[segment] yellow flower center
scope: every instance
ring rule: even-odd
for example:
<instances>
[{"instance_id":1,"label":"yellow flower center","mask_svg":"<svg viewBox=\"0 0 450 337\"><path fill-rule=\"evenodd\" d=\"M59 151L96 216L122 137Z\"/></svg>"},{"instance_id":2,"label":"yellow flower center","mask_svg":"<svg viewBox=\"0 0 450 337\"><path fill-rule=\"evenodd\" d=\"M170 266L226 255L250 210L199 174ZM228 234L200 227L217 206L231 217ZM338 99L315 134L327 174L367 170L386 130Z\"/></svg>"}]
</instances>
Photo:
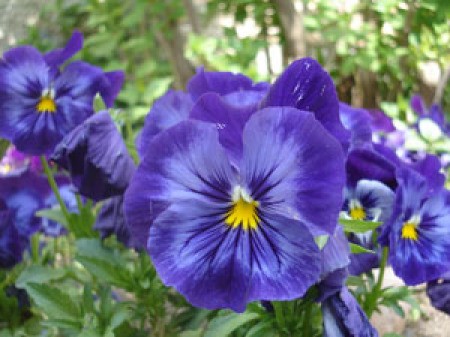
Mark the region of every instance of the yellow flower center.
<instances>
[{"instance_id":1,"label":"yellow flower center","mask_svg":"<svg viewBox=\"0 0 450 337\"><path fill-rule=\"evenodd\" d=\"M355 220L364 220L366 217L366 213L363 207L356 207L350 209L350 217Z\"/></svg>"},{"instance_id":2,"label":"yellow flower center","mask_svg":"<svg viewBox=\"0 0 450 337\"><path fill-rule=\"evenodd\" d=\"M245 230L256 229L261 220L258 215L257 208L259 203L251 198L246 191L239 186L236 186L233 195L233 201L232 205L230 209L226 214L225 223L233 228L240 226Z\"/></svg>"},{"instance_id":3,"label":"yellow flower center","mask_svg":"<svg viewBox=\"0 0 450 337\"><path fill-rule=\"evenodd\" d=\"M418 239L418 234L417 227L420 222L420 217L416 216L413 216L412 218L404 223L402 228L401 235L402 239L409 239L415 241L419 240Z\"/></svg>"},{"instance_id":4,"label":"yellow flower center","mask_svg":"<svg viewBox=\"0 0 450 337\"><path fill-rule=\"evenodd\" d=\"M49 112L52 113L56 112L56 105L54 99L48 96L42 96L36 107L37 111L41 113Z\"/></svg>"}]
</instances>

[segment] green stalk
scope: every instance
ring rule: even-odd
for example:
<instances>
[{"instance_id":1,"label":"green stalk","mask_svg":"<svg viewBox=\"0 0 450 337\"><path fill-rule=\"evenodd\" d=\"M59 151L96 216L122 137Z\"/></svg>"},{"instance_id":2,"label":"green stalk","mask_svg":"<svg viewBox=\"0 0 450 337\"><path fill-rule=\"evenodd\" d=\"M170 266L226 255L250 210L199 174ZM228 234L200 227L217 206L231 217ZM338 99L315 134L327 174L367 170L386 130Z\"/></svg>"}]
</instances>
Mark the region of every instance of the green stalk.
<instances>
[{"instance_id":1,"label":"green stalk","mask_svg":"<svg viewBox=\"0 0 450 337\"><path fill-rule=\"evenodd\" d=\"M381 290L385 272L385 268L387 263L388 253L388 248L384 246L382 253L382 258L381 260L379 273L378 277L377 282L372 290L371 294L366 303L366 313L369 318L371 317L377 306L377 303L381 293Z\"/></svg>"},{"instance_id":2,"label":"green stalk","mask_svg":"<svg viewBox=\"0 0 450 337\"><path fill-rule=\"evenodd\" d=\"M55 180L52 172L45 157L46 156L41 156L40 159L46 176L50 186L61 208L61 210L69 225L70 225L70 215L68 210L59 192L59 190Z\"/></svg>"}]
</instances>

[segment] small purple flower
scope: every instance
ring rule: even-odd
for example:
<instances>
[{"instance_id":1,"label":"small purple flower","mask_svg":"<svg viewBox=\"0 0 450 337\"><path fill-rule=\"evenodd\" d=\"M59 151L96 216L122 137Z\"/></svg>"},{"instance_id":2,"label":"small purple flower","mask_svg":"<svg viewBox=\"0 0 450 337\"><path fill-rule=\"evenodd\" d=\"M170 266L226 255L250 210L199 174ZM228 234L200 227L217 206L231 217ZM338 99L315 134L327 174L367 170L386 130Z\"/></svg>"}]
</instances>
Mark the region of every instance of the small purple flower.
<instances>
[{"instance_id":1,"label":"small purple flower","mask_svg":"<svg viewBox=\"0 0 450 337\"><path fill-rule=\"evenodd\" d=\"M77 125L81 123L93 113L93 103L95 95L99 92L108 107L112 106L113 102L121 87L123 80L123 72L104 73L101 69L81 61L74 61L62 69L59 67L82 47L83 39L81 33L75 32L65 48L55 50L44 55L31 46L21 46L5 52L0 62L0 136L9 140L16 146L19 151L35 155L49 154L60 140Z\"/></svg>"},{"instance_id":2,"label":"small purple flower","mask_svg":"<svg viewBox=\"0 0 450 337\"><path fill-rule=\"evenodd\" d=\"M364 312L347 288L342 288L341 292L332 296L322 303L322 310L324 326L324 337L378 337L378 333L370 323Z\"/></svg>"},{"instance_id":3,"label":"small purple flower","mask_svg":"<svg viewBox=\"0 0 450 337\"><path fill-rule=\"evenodd\" d=\"M343 207L343 212L344 216L350 219L368 221L383 222L390 218L394 202L394 193L390 188L378 181L372 180L359 180L355 188L347 188L345 192L345 199ZM349 234L349 241L369 249L377 251L373 253L352 254L350 257L351 262L349 268L350 274L357 275L369 271L378 265L381 253L379 248L374 244L372 231L368 231L364 233Z\"/></svg>"},{"instance_id":4,"label":"small purple flower","mask_svg":"<svg viewBox=\"0 0 450 337\"><path fill-rule=\"evenodd\" d=\"M390 219L384 224L380 238L381 244L389 246L389 261L392 265L395 273L409 285L414 285L436 279L442 274L450 269L450 225L450 193L444 189L434 191L430 189L425 178L413 170L401 168L397 172L399 185L396 191L396 196L394 210Z\"/></svg>"},{"instance_id":5,"label":"small purple flower","mask_svg":"<svg viewBox=\"0 0 450 337\"><path fill-rule=\"evenodd\" d=\"M69 172L73 183L81 195L88 197L96 201L123 194L128 185L129 181L135 170L135 165L127 150L122 138L108 112L103 111L93 115L69 133L56 147L51 159Z\"/></svg>"},{"instance_id":6,"label":"small purple flower","mask_svg":"<svg viewBox=\"0 0 450 337\"><path fill-rule=\"evenodd\" d=\"M184 121L156 135L149 144L146 155L137 170L125 195L125 214L133 236L144 244L148 241L147 249L164 284L174 287L194 305L210 309L229 308L242 313L248 302L259 300L289 300L302 296L308 288L320 279L320 253L311 233L334 233L341 204L344 181L343 153L340 145L310 113L287 107L265 108L253 114L245 123L242 117L229 112L229 132L239 137L231 144L228 137L220 136L224 131L212 124L193 120ZM233 146L242 148L233 151Z\"/></svg>"},{"instance_id":7,"label":"small purple flower","mask_svg":"<svg viewBox=\"0 0 450 337\"><path fill-rule=\"evenodd\" d=\"M348 218L356 220L383 222L387 220L391 215L394 199L394 192L387 186L376 180L359 180L355 188L347 188L345 191L345 199L343 207L343 210Z\"/></svg>"}]
</instances>

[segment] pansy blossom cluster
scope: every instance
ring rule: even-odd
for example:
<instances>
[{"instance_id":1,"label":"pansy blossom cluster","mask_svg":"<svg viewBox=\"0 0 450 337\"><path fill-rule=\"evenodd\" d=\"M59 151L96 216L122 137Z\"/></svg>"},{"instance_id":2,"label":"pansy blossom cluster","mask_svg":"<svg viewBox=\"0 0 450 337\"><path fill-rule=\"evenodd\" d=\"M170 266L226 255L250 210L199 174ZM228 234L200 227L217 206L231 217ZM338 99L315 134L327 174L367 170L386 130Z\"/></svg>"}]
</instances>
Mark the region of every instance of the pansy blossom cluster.
<instances>
[{"instance_id":1,"label":"pansy blossom cluster","mask_svg":"<svg viewBox=\"0 0 450 337\"><path fill-rule=\"evenodd\" d=\"M123 72L107 72L81 61L67 62L82 47L83 37L76 31L66 46L43 55L32 47L19 47L6 52L0 62L0 136L13 143L0 164L0 268L10 268L20 261L32 235L40 230L50 237L65 234L68 229L53 221L35 216L38 210L59 204L65 216L78 212L84 199L101 202L95 226L103 238L113 234L127 247L147 252L157 273L165 285L174 288L194 306L209 309L229 309L241 313L252 302L260 302L269 312L273 307L270 301L287 301L311 298L321 304L324 336L379 336L346 284L347 275L359 275L388 262L408 286L429 282L429 293L433 295L433 282L450 272L450 193L445 189L440 160L431 154L405 160L378 137L381 132L393 132L393 125L387 117L340 103L331 77L315 60L308 58L295 61L272 83L255 83L244 75L225 72L208 72L201 67L188 83L186 92L170 90L153 104L136 142L140 163L136 167L108 110L94 112L93 101L98 94L110 109L122 85ZM339 223L371 224L368 230L349 231ZM351 254L349 243L366 249L364 254ZM448 309L448 302L439 306Z\"/></svg>"}]
</instances>

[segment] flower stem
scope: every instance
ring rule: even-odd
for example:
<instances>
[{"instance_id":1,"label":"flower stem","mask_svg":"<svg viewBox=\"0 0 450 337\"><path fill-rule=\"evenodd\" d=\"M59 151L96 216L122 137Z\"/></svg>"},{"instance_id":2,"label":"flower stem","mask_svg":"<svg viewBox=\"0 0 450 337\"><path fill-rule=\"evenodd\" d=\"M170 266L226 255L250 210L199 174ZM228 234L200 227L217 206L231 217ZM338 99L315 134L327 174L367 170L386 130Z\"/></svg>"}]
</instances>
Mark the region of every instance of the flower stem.
<instances>
[{"instance_id":1,"label":"flower stem","mask_svg":"<svg viewBox=\"0 0 450 337\"><path fill-rule=\"evenodd\" d=\"M381 293L381 290L385 272L385 268L387 263L388 253L388 248L384 247L382 252L382 256L380 266L377 282L372 290L369 297L368 298L366 306L366 313L369 318L371 317L377 306L377 303Z\"/></svg>"},{"instance_id":2,"label":"flower stem","mask_svg":"<svg viewBox=\"0 0 450 337\"><path fill-rule=\"evenodd\" d=\"M41 156L40 158L43 169L52 190L61 208L61 210L63 214L66 219L68 224L70 224L70 215L66 205L62 199L57 185L52 172L45 157L46 156Z\"/></svg>"}]
</instances>

